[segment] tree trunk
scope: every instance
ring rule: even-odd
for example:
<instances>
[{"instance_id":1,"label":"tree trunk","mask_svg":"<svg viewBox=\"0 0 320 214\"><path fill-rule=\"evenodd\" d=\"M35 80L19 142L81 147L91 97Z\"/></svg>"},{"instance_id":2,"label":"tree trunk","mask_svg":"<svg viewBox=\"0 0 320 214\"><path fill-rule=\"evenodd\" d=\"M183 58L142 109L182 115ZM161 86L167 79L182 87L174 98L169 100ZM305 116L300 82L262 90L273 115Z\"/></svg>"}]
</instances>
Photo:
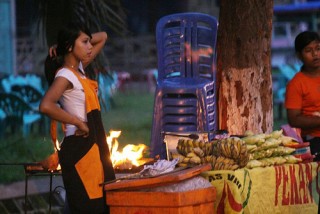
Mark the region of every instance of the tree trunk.
<instances>
[{"instance_id":1,"label":"tree trunk","mask_svg":"<svg viewBox=\"0 0 320 214\"><path fill-rule=\"evenodd\" d=\"M242 135L246 130L250 130L256 133L268 133L272 131L273 127L273 104L271 66L271 40L273 9L273 0L243 0L239 1L229 0L222 0L220 9L217 54L217 65L218 77L217 75L218 90L219 128L228 130L230 134Z\"/></svg>"}]
</instances>

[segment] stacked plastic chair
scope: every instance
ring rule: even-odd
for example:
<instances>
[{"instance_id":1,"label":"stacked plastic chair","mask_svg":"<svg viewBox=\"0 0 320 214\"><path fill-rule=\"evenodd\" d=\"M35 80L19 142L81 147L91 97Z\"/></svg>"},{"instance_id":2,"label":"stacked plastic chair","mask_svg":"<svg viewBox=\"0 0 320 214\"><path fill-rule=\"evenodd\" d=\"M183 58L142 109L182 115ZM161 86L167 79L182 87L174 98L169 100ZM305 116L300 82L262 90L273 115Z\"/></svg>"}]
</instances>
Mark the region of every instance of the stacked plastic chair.
<instances>
[{"instance_id":1,"label":"stacked plastic chair","mask_svg":"<svg viewBox=\"0 0 320 214\"><path fill-rule=\"evenodd\" d=\"M153 122L151 137L151 155L154 157L158 155L162 158L166 158L166 147L163 141L162 133L169 132L185 133L202 132L207 132L210 140L214 138L214 132L217 128L216 97L215 78L216 72L216 43L218 23L215 17L206 14L196 13L178 13L161 18L157 24L156 30L156 34L158 58L158 76L155 94Z\"/></svg>"}]
</instances>

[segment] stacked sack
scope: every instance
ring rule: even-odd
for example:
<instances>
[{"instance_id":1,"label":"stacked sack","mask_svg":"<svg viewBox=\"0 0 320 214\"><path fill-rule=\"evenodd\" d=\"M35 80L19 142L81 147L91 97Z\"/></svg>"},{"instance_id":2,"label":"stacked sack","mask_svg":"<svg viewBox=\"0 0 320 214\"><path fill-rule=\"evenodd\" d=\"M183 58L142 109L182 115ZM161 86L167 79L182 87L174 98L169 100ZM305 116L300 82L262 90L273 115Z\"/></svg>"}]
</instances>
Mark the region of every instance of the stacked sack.
<instances>
[{"instance_id":1,"label":"stacked sack","mask_svg":"<svg viewBox=\"0 0 320 214\"><path fill-rule=\"evenodd\" d=\"M248 168L263 167L273 165L278 165L286 163L296 163L301 162L301 159L297 158L293 155L292 155L296 150L287 146L294 144L297 144L296 140L290 137L282 135L282 130L277 130L269 134L254 134L250 132L246 132L246 136L241 139L246 143L249 156L249 161L246 167Z\"/></svg>"}]
</instances>

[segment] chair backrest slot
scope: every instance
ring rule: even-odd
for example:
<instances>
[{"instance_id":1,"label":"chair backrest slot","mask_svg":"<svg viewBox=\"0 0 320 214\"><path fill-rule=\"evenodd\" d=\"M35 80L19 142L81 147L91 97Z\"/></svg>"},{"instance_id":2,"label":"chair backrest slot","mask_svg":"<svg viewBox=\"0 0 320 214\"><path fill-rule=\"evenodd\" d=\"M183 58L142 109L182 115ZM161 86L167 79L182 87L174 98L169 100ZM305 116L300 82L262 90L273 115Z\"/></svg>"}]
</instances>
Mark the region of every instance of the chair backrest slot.
<instances>
[{"instance_id":1,"label":"chair backrest slot","mask_svg":"<svg viewBox=\"0 0 320 214\"><path fill-rule=\"evenodd\" d=\"M215 80L215 61L217 29L218 25L217 20L213 17L206 14L196 13L180 13L162 17L157 24L156 32L158 56L158 81L160 83L166 79L175 78L200 78L211 80Z\"/></svg>"}]
</instances>

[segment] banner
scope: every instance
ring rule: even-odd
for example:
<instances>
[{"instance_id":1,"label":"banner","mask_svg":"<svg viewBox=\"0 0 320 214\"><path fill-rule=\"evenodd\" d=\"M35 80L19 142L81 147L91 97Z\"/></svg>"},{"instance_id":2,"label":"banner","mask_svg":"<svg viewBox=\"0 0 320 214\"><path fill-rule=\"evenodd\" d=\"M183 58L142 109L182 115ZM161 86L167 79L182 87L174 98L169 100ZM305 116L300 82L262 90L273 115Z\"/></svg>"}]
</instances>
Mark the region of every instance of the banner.
<instances>
[{"instance_id":1,"label":"banner","mask_svg":"<svg viewBox=\"0 0 320 214\"><path fill-rule=\"evenodd\" d=\"M320 164L315 162L311 163L289 164L261 168L247 169L245 168L234 171L225 170L217 171L208 171L201 174L204 178L210 181L212 185L216 187L217 193L217 197L215 203L215 213L220 214L226 213L230 214L239 213L250 213L254 214L261 213L318 213L319 191L320 193L319 180L319 176Z\"/></svg>"}]
</instances>

